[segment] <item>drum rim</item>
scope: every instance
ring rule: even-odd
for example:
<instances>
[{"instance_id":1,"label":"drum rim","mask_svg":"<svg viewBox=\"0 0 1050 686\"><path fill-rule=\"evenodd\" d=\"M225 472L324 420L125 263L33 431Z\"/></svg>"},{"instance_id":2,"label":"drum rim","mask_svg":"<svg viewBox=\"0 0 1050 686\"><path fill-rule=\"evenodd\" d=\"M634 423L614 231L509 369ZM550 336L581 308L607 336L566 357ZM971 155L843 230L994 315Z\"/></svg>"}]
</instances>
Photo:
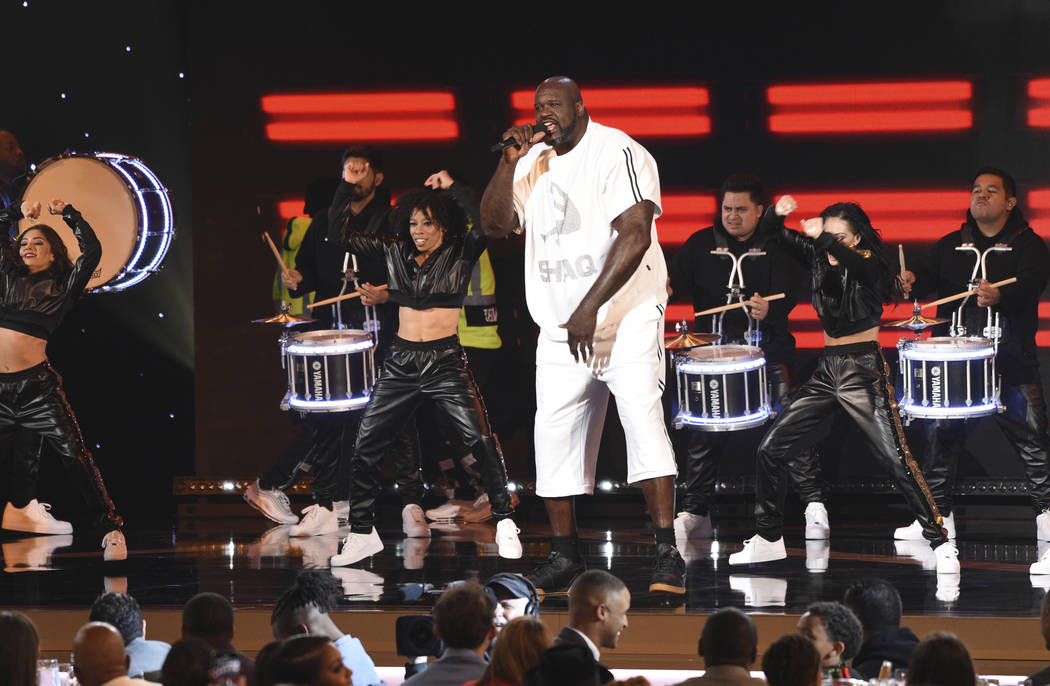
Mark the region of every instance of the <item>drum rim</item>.
<instances>
[{"instance_id":1,"label":"drum rim","mask_svg":"<svg viewBox=\"0 0 1050 686\"><path fill-rule=\"evenodd\" d=\"M692 363L706 363L723 365L729 363L750 361L765 357L764 352L760 347L732 343L728 344L701 346L688 349L681 356L683 360ZM707 351L718 352L727 352L727 355L709 355Z\"/></svg>"},{"instance_id":2,"label":"drum rim","mask_svg":"<svg viewBox=\"0 0 1050 686\"><path fill-rule=\"evenodd\" d=\"M927 352L957 352L963 350L981 350L994 346L994 342L990 339L978 336L940 336L921 339L907 339L904 346L908 349L923 349ZM955 342L966 342L966 346L955 345Z\"/></svg>"},{"instance_id":3,"label":"drum rim","mask_svg":"<svg viewBox=\"0 0 1050 686\"><path fill-rule=\"evenodd\" d=\"M313 344L318 345L323 344L319 341L324 341L324 344L330 344L339 341L355 342L365 338L371 338L371 333L360 329L315 329L307 331L296 331L291 333L290 338L292 342L308 345ZM324 338L327 336L331 336L331 338Z\"/></svg>"}]
</instances>

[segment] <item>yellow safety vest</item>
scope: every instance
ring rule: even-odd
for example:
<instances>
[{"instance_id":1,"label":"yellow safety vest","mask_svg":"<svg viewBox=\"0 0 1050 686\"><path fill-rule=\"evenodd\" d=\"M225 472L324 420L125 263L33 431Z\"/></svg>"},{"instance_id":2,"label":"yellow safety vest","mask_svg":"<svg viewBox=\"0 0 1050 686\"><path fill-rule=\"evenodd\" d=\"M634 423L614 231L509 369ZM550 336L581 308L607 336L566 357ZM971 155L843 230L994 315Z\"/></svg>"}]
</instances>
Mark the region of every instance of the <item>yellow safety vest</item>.
<instances>
[{"instance_id":1,"label":"yellow safety vest","mask_svg":"<svg viewBox=\"0 0 1050 686\"><path fill-rule=\"evenodd\" d=\"M288 269L294 269L297 255L307 230L313 220L308 216L296 216L289 221L281 240L279 246L283 262ZM275 275L273 290L273 296L275 307L279 309L282 301L288 302L290 307L289 312L298 315L304 313L304 297L292 298L281 280L281 274L278 270ZM311 292L304 295L307 303L312 302L315 293Z\"/></svg>"},{"instance_id":2,"label":"yellow safety vest","mask_svg":"<svg viewBox=\"0 0 1050 686\"><path fill-rule=\"evenodd\" d=\"M485 249L474 266L466 296L459 314L458 333L461 346L484 349L499 349L502 343L498 333L498 317L496 303L496 281L487 250Z\"/></svg>"}]
</instances>

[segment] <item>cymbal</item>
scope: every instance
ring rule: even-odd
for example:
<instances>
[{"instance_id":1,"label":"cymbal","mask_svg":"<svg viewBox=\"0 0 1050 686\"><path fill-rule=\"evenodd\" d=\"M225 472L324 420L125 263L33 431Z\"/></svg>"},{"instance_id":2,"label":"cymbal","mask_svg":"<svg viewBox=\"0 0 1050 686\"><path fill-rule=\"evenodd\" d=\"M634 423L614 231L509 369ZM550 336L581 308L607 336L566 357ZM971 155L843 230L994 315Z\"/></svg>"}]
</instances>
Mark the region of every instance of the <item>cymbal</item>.
<instances>
[{"instance_id":1,"label":"cymbal","mask_svg":"<svg viewBox=\"0 0 1050 686\"><path fill-rule=\"evenodd\" d=\"M917 312L912 317L887 324L886 326L893 328L904 328L916 331L921 330L939 324L949 322L949 319L943 318L932 318L926 317Z\"/></svg>"},{"instance_id":2,"label":"cymbal","mask_svg":"<svg viewBox=\"0 0 1050 686\"><path fill-rule=\"evenodd\" d=\"M721 339L719 335L711 333L695 333L686 332L682 333L665 335L665 341L664 345L665 349L675 350L685 349L716 342Z\"/></svg>"},{"instance_id":3,"label":"cymbal","mask_svg":"<svg viewBox=\"0 0 1050 686\"><path fill-rule=\"evenodd\" d=\"M319 321L315 318L299 316L286 312L282 312L278 314L267 318L256 319L252 320L252 323L278 324L289 327Z\"/></svg>"}]
</instances>

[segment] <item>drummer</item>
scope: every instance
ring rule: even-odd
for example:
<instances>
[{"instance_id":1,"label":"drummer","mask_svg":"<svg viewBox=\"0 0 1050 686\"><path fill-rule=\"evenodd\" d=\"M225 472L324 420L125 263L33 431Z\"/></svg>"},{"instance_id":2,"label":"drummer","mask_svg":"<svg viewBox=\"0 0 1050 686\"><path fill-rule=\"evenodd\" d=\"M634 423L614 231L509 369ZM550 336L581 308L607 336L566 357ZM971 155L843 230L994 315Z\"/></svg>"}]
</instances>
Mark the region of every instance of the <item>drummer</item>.
<instances>
[{"instance_id":1,"label":"drummer","mask_svg":"<svg viewBox=\"0 0 1050 686\"><path fill-rule=\"evenodd\" d=\"M981 279L975 296L967 300L962 313L967 336L981 336L987 321L988 308L999 316L1002 333L995 364L1002 376L1001 399L1006 412L993 414L994 419L1023 462L1036 519L1037 540L1050 542L1050 445L1046 401L1040 375L1035 337L1038 326L1038 301L1050 278L1050 254L1043 239L1030 228L1017 203L1015 179L1003 169L987 167L978 170L972 179L970 205L961 228L943 237L901 277L905 289L913 298L944 297L968 290L976 256L972 251L955 250L960 244L971 243L982 253L995 244L1009 245L1011 251L990 253L986 261L988 280ZM924 420L928 447L921 461L926 481L944 518L949 537L955 537L952 495L959 455L977 420ZM915 523L895 530L895 538L908 540L922 536ZM959 301L940 305L937 316L949 319L957 310ZM989 283L1016 276L1017 282L997 289ZM1050 572L1050 559L1044 558L1045 572Z\"/></svg>"},{"instance_id":2,"label":"drummer","mask_svg":"<svg viewBox=\"0 0 1050 686\"><path fill-rule=\"evenodd\" d=\"M828 417L829 412L843 410L866 440L873 454L894 481L910 509L922 523L924 537L934 550L938 575L959 574L958 552L940 525L941 520L908 448L889 381L889 370L877 337L884 303L900 293L895 273L882 251L881 237L859 205L841 202L825 208L819 217L803 221L804 235L784 228L783 218L798 208L792 196L784 196L764 214L759 227L779 230L781 240L807 263L812 271L813 302L824 331L825 345L813 376L799 387L789 406L769 428L759 447L755 513L758 533L746 541L743 550L729 556L731 566L786 558L783 534L783 492L781 478L784 463L793 446L806 441Z\"/></svg>"},{"instance_id":3,"label":"drummer","mask_svg":"<svg viewBox=\"0 0 1050 686\"><path fill-rule=\"evenodd\" d=\"M788 314L795 305L797 292L804 287L802 265L778 242L775 232L758 230L765 203L762 181L755 175L738 173L727 177L720 191L720 212L712 226L693 233L669 264L669 295L676 298L691 297L696 312L726 304L727 286L733 262L730 258L711 254L712 249L727 250L737 257L750 250L764 251L765 255L745 258L740 263L749 304L746 312L741 308L726 312L722 321L722 343L745 343L749 314L760 337L758 344L764 354L776 412L786 407L792 383L789 370L794 358L795 340L788 328ZM711 538L713 532L709 508L714 497L717 468L730 440L726 432L689 431L678 512L674 522L676 539ZM811 448L803 448L785 466L787 474L805 506L806 539L828 539L829 525L819 459ZM715 330L707 317L697 321L695 331ZM784 292L786 298L768 302L761 296Z\"/></svg>"}]
</instances>

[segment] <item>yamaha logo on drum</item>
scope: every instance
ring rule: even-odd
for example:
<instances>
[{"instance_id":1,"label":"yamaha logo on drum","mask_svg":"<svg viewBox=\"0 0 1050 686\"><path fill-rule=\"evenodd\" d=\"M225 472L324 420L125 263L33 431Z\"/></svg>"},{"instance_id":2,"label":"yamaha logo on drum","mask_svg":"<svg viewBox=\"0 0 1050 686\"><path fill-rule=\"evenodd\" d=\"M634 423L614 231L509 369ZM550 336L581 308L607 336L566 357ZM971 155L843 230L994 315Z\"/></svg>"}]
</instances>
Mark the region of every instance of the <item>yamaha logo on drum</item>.
<instances>
[{"instance_id":1,"label":"yamaha logo on drum","mask_svg":"<svg viewBox=\"0 0 1050 686\"><path fill-rule=\"evenodd\" d=\"M712 417L718 418L722 417L722 395L720 391L720 381L716 378L711 378L708 383L710 391L709 396L709 403L710 413Z\"/></svg>"},{"instance_id":2,"label":"yamaha logo on drum","mask_svg":"<svg viewBox=\"0 0 1050 686\"><path fill-rule=\"evenodd\" d=\"M313 395L315 399L322 399L325 397L324 386L324 376L322 372L322 362L318 360L314 360L311 364L312 374L311 373Z\"/></svg>"},{"instance_id":3,"label":"yamaha logo on drum","mask_svg":"<svg viewBox=\"0 0 1050 686\"><path fill-rule=\"evenodd\" d=\"M932 406L943 406L943 400L941 370L940 366L936 365L931 367L930 372L931 376L930 383L930 402Z\"/></svg>"}]
</instances>

